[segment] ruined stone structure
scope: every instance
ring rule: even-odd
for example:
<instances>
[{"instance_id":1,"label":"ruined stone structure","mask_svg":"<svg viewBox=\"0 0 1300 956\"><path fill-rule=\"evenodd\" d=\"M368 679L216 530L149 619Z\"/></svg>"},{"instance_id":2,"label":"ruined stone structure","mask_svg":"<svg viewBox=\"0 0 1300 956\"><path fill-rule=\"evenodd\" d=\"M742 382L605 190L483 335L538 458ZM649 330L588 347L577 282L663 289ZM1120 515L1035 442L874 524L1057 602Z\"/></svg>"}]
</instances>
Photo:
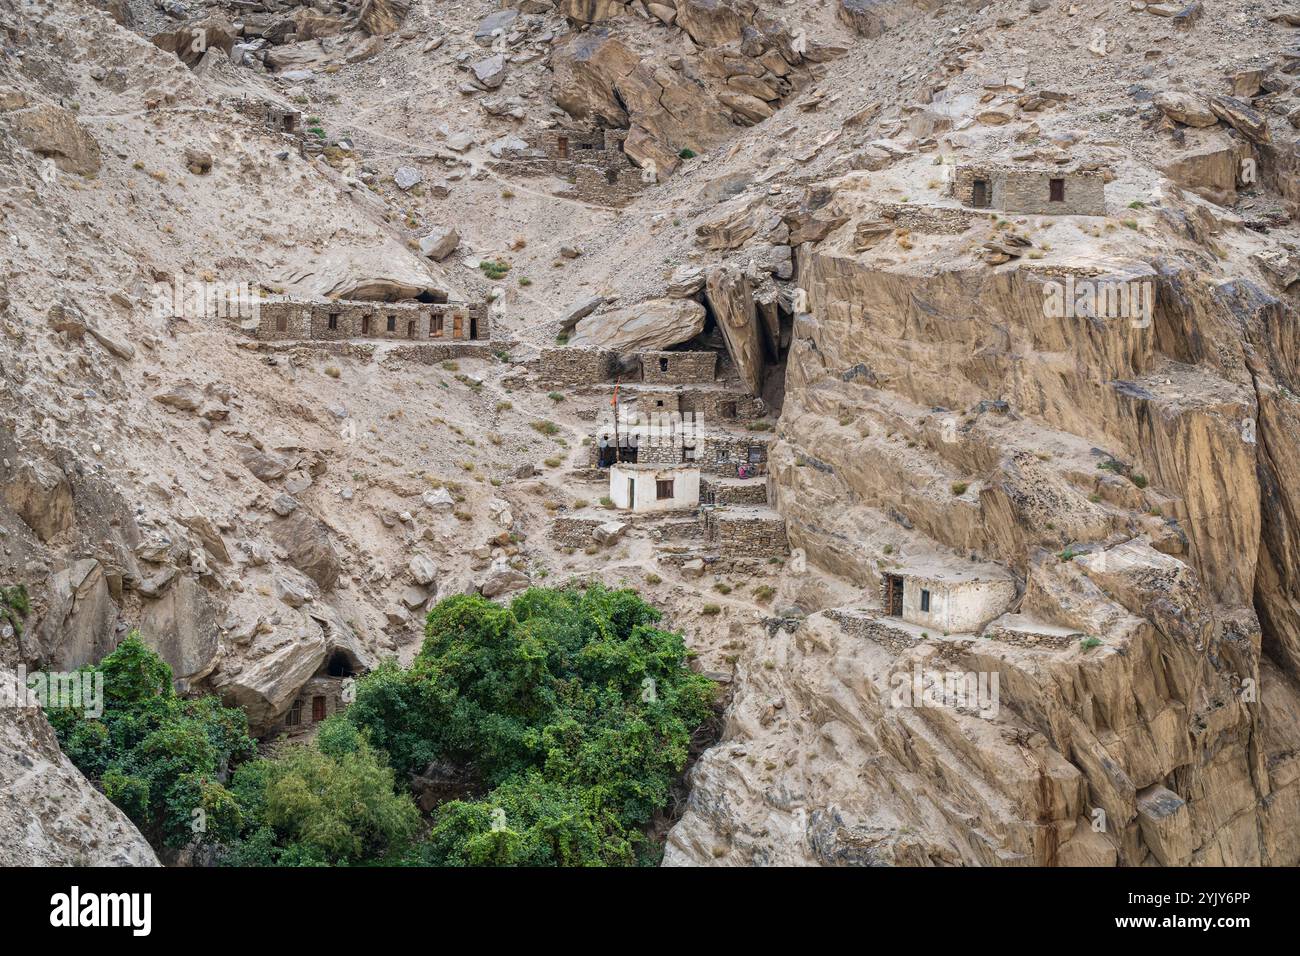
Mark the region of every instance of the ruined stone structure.
<instances>
[{"instance_id":1,"label":"ruined stone structure","mask_svg":"<svg viewBox=\"0 0 1300 956\"><path fill-rule=\"evenodd\" d=\"M704 525L706 542L727 554L750 556L780 556L790 553L784 522L778 512L766 507L732 509L722 508L705 508L700 516Z\"/></svg>"},{"instance_id":2,"label":"ruined stone structure","mask_svg":"<svg viewBox=\"0 0 1300 956\"><path fill-rule=\"evenodd\" d=\"M934 628L942 633L978 633L985 625L1005 612L1017 596L1017 587L1012 574L995 566L973 570L962 567L928 567L924 568L888 570L881 575L881 605L885 613L917 626Z\"/></svg>"},{"instance_id":3,"label":"ruined stone structure","mask_svg":"<svg viewBox=\"0 0 1300 956\"><path fill-rule=\"evenodd\" d=\"M486 303L393 303L345 300L312 302L286 299L261 302L252 332L263 341L290 340L339 341L360 338L417 341L487 341L490 337L489 309Z\"/></svg>"},{"instance_id":4,"label":"ruined stone structure","mask_svg":"<svg viewBox=\"0 0 1300 956\"><path fill-rule=\"evenodd\" d=\"M608 349L557 347L542 349L538 358L532 364L540 383L551 387L580 386L609 381L613 379L617 365L617 353Z\"/></svg>"},{"instance_id":5,"label":"ruined stone structure","mask_svg":"<svg viewBox=\"0 0 1300 956\"><path fill-rule=\"evenodd\" d=\"M1081 168L1065 169L1023 168L987 163L957 165L950 183L951 195L964 205L979 208L990 208L1012 213L1101 216L1106 214L1104 190L1104 176L1101 171Z\"/></svg>"},{"instance_id":6,"label":"ruined stone structure","mask_svg":"<svg viewBox=\"0 0 1300 956\"><path fill-rule=\"evenodd\" d=\"M680 384L711 383L715 381L717 365L717 354L711 351L697 352L673 351L650 351L641 353L642 381L647 384L658 384L675 385Z\"/></svg>"},{"instance_id":7,"label":"ruined stone structure","mask_svg":"<svg viewBox=\"0 0 1300 956\"><path fill-rule=\"evenodd\" d=\"M268 130L289 135L299 135L303 129L302 112L293 107L266 99L243 96L234 99L230 104L234 110L265 126Z\"/></svg>"},{"instance_id":8,"label":"ruined stone structure","mask_svg":"<svg viewBox=\"0 0 1300 956\"><path fill-rule=\"evenodd\" d=\"M630 162L623 149L626 129L586 130L567 127L560 127L543 131L522 147L502 150L502 159L494 165L501 172L527 176L551 175L567 181L571 187L559 194L602 205L623 205L643 187L642 172Z\"/></svg>"},{"instance_id":9,"label":"ruined stone structure","mask_svg":"<svg viewBox=\"0 0 1300 956\"><path fill-rule=\"evenodd\" d=\"M684 465L639 464L616 464L610 468L610 497L616 507L636 513L695 509L699 503L700 473L698 468Z\"/></svg>"}]
</instances>

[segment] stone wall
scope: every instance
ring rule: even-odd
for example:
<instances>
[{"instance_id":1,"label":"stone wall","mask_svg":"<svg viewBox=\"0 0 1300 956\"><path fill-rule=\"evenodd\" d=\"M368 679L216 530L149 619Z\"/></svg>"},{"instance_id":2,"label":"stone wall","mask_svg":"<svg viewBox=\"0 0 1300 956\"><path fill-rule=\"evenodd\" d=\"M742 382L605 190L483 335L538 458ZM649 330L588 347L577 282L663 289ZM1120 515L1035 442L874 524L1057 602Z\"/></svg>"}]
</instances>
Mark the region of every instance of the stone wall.
<instances>
[{"instance_id":1,"label":"stone wall","mask_svg":"<svg viewBox=\"0 0 1300 956\"><path fill-rule=\"evenodd\" d=\"M557 192L568 197L603 205L624 205L644 188L640 170L631 164L622 147L627 130L597 130L587 131L561 128L542 132L528 148L505 151L501 160L492 165L498 172L528 177L549 176L568 182L569 188Z\"/></svg>"},{"instance_id":2,"label":"stone wall","mask_svg":"<svg viewBox=\"0 0 1300 956\"><path fill-rule=\"evenodd\" d=\"M741 390L732 391L721 389L685 389L680 392L679 405L680 411L695 413L697 421L704 424L730 420L748 421L764 417L769 412L766 403L761 399Z\"/></svg>"},{"instance_id":3,"label":"stone wall","mask_svg":"<svg viewBox=\"0 0 1300 956\"><path fill-rule=\"evenodd\" d=\"M1103 174L1093 171L1081 171L1069 172L1052 170L1007 169L995 176L993 182L993 207L1012 213L1102 216L1106 214ZM1063 201L1052 201L1050 197L1050 181L1063 180Z\"/></svg>"},{"instance_id":4,"label":"stone wall","mask_svg":"<svg viewBox=\"0 0 1300 956\"><path fill-rule=\"evenodd\" d=\"M699 444L696 461L703 472L724 477L755 477L767 475L768 440L724 434L705 434ZM740 472L744 465L744 474Z\"/></svg>"},{"instance_id":5,"label":"stone wall","mask_svg":"<svg viewBox=\"0 0 1300 956\"><path fill-rule=\"evenodd\" d=\"M731 553L737 556L753 556L758 555L777 556L789 554L789 547L784 520L774 512L769 515L754 515L709 508L702 511L701 518L705 528L705 540L724 553Z\"/></svg>"},{"instance_id":6,"label":"stone wall","mask_svg":"<svg viewBox=\"0 0 1300 956\"><path fill-rule=\"evenodd\" d=\"M922 234L959 235L967 231L974 224L988 221L990 214L975 213L967 210L941 206L933 206L911 203L883 204L880 213L882 219L892 222L898 228ZM969 205L969 184L962 188L968 197L964 202Z\"/></svg>"},{"instance_id":7,"label":"stone wall","mask_svg":"<svg viewBox=\"0 0 1300 956\"><path fill-rule=\"evenodd\" d=\"M273 737L282 734L294 735L307 732L318 726L320 721L313 720L313 701L318 697L324 699L324 718L342 711L346 705L343 700L343 678L324 676L317 676L308 681L300 690L287 711L279 716L266 736ZM289 724L290 716L297 707L298 724Z\"/></svg>"},{"instance_id":8,"label":"stone wall","mask_svg":"<svg viewBox=\"0 0 1300 956\"><path fill-rule=\"evenodd\" d=\"M973 188L975 180L984 180L988 185L986 194L987 200L991 203L993 176L996 170L994 166L982 164L963 164L956 167L949 182L949 194L964 206L974 206Z\"/></svg>"},{"instance_id":9,"label":"stone wall","mask_svg":"<svg viewBox=\"0 0 1300 956\"><path fill-rule=\"evenodd\" d=\"M617 363L617 353L611 350L562 347L542 349L539 358L532 363L532 367L541 383L546 386L576 386L606 382L613 378Z\"/></svg>"},{"instance_id":10,"label":"stone wall","mask_svg":"<svg viewBox=\"0 0 1300 956\"><path fill-rule=\"evenodd\" d=\"M767 483L763 481L748 482L741 484L721 482L715 479L702 480L701 491L701 501L719 506L732 505L768 505Z\"/></svg>"},{"instance_id":11,"label":"stone wall","mask_svg":"<svg viewBox=\"0 0 1300 956\"><path fill-rule=\"evenodd\" d=\"M881 618L869 612L862 612L841 608L832 608L825 611L826 616L841 626L847 633L870 640L898 655L921 643L921 638L902 628L890 625L887 618Z\"/></svg>"},{"instance_id":12,"label":"stone wall","mask_svg":"<svg viewBox=\"0 0 1300 956\"><path fill-rule=\"evenodd\" d=\"M320 341L338 341L361 338L372 339L486 341L490 339L489 309L486 303L446 303L442 304L365 302L354 301L308 302L289 300L272 300L258 303L257 325L252 334L262 341L305 339Z\"/></svg>"},{"instance_id":13,"label":"stone wall","mask_svg":"<svg viewBox=\"0 0 1300 956\"><path fill-rule=\"evenodd\" d=\"M593 543L593 534L596 528L608 521L615 520L616 516L612 515L608 518L559 516L552 521L547 535L559 546L577 549L585 548Z\"/></svg>"},{"instance_id":14,"label":"stone wall","mask_svg":"<svg viewBox=\"0 0 1300 956\"><path fill-rule=\"evenodd\" d=\"M1105 215L1104 175L1100 170L1084 169L1031 169L976 163L957 166L950 181L948 193L965 206L974 206L974 184L977 179L987 182L987 207L1011 213L1070 215ZM1063 179L1064 199L1060 201L1050 200L1052 179ZM915 231L942 231L938 220L929 228L922 227L919 219ZM948 225L956 227L956 219Z\"/></svg>"},{"instance_id":15,"label":"stone wall","mask_svg":"<svg viewBox=\"0 0 1300 956\"><path fill-rule=\"evenodd\" d=\"M713 352L657 351L646 351L641 353L642 371L642 381L647 384L694 384L714 381L717 367L717 354Z\"/></svg>"}]
</instances>

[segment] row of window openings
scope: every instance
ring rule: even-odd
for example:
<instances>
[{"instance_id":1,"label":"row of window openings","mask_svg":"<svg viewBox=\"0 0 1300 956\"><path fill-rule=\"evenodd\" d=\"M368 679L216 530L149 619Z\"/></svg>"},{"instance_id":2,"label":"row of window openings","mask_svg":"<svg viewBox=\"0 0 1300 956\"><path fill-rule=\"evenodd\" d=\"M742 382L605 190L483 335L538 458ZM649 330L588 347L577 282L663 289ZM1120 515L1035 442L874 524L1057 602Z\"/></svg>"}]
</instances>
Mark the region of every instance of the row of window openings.
<instances>
[{"instance_id":1,"label":"row of window openings","mask_svg":"<svg viewBox=\"0 0 1300 956\"><path fill-rule=\"evenodd\" d=\"M433 316L430 328L430 337L441 335L444 330L443 316ZM329 313L327 321L328 330L335 331L339 328L340 313ZM372 316L363 316L361 335L371 335ZM388 315L386 322L386 330L391 333L397 331L397 316ZM288 332L287 316L278 316L276 326L277 332ZM453 332L460 333L463 329L463 316L454 316ZM407 324L407 338L415 338L416 322L410 319ZM476 336L476 320L471 319L471 338Z\"/></svg>"},{"instance_id":2,"label":"row of window openings","mask_svg":"<svg viewBox=\"0 0 1300 956\"><path fill-rule=\"evenodd\" d=\"M988 207L991 203L991 191L989 181L984 179L974 179L972 185L972 198L971 205L975 207ZM1049 182L1049 202L1065 202L1065 180L1061 178L1051 178Z\"/></svg>"}]
</instances>

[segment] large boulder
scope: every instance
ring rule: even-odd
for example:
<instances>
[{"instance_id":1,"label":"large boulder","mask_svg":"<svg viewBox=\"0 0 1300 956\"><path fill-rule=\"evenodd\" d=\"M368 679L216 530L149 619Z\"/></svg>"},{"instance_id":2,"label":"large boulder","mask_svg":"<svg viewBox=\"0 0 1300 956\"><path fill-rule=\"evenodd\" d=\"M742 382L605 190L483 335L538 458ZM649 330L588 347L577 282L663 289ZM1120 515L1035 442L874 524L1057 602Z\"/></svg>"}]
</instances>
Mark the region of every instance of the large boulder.
<instances>
[{"instance_id":1,"label":"large boulder","mask_svg":"<svg viewBox=\"0 0 1300 956\"><path fill-rule=\"evenodd\" d=\"M562 15L580 23L592 23L618 17L624 14L627 8L623 0L557 0L556 11Z\"/></svg>"},{"instance_id":2,"label":"large boulder","mask_svg":"<svg viewBox=\"0 0 1300 956\"><path fill-rule=\"evenodd\" d=\"M183 25L173 30L160 32L154 35L151 40L155 46L174 54L192 69L202 60L208 50L220 50L229 55L239 34L232 22L223 16L214 15Z\"/></svg>"},{"instance_id":3,"label":"large boulder","mask_svg":"<svg viewBox=\"0 0 1300 956\"><path fill-rule=\"evenodd\" d=\"M679 0L676 4L676 24L688 33L697 45L708 48L741 41L746 24L744 16L729 0Z\"/></svg>"},{"instance_id":4,"label":"large boulder","mask_svg":"<svg viewBox=\"0 0 1300 956\"><path fill-rule=\"evenodd\" d=\"M557 104L577 120L629 129L623 151L635 163L646 168L652 160L657 175L667 175L677 167L682 148L704 153L723 143L734 131L729 111L701 84L639 55L617 39L602 32L573 32L552 53L553 91Z\"/></svg>"},{"instance_id":5,"label":"large boulder","mask_svg":"<svg viewBox=\"0 0 1300 956\"><path fill-rule=\"evenodd\" d=\"M705 295L722 332L730 354L743 382L751 393L757 396L761 391L764 363L763 346L751 286L747 275L732 267L720 265L709 272L705 284Z\"/></svg>"},{"instance_id":6,"label":"large boulder","mask_svg":"<svg viewBox=\"0 0 1300 956\"><path fill-rule=\"evenodd\" d=\"M665 298L652 300L611 313L589 316L578 322L569 344L576 347L601 348L624 352L661 349L687 341L703 332L707 315L702 305L692 299Z\"/></svg>"},{"instance_id":7,"label":"large boulder","mask_svg":"<svg viewBox=\"0 0 1300 956\"><path fill-rule=\"evenodd\" d=\"M0 485L4 503L29 526L41 541L46 542L72 527L74 517L74 504L72 487L64 473L54 465L42 462L29 462L15 468L6 475Z\"/></svg>"},{"instance_id":8,"label":"large boulder","mask_svg":"<svg viewBox=\"0 0 1300 956\"><path fill-rule=\"evenodd\" d=\"M23 146L40 156L52 158L58 169L85 176L96 174L101 167L100 148L93 136L80 125L72 111L47 103L8 115L14 135Z\"/></svg>"},{"instance_id":9,"label":"large boulder","mask_svg":"<svg viewBox=\"0 0 1300 956\"><path fill-rule=\"evenodd\" d=\"M217 605L204 589L193 577L186 575L177 578L158 600L146 603L142 612L139 627L141 638L171 667L176 680L192 684L209 675L216 665L220 648L220 636Z\"/></svg>"},{"instance_id":10,"label":"large boulder","mask_svg":"<svg viewBox=\"0 0 1300 956\"><path fill-rule=\"evenodd\" d=\"M1194 94L1180 91L1162 91L1153 98L1154 105L1173 121L1195 127L1209 127L1217 124L1219 119L1211 109L1207 100Z\"/></svg>"},{"instance_id":11,"label":"large boulder","mask_svg":"<svg viewBox=\"0 0 1300 956\"><path fill-rule=\"evenodd\" d=\"M55 573L49 581L45 612L29 636L33 643L27 650L45 667L59 671L71 670L99 660L116 646L115 627L119 609L112 599L103 569L97 560L84 558Z\"/></svg>"},{"instance_id":12,"label":"large boulder","mask_svg":"<svg viewBox=\"0 0 1300 956\"><path fill-rule=\"evenodd\" d=\"M289 634L279 633L268 635L264 647L274 647L266 653L234 674L222 674L216 681L217 690L227 706L241 707L248 716L251 733L258 734L267 732L278 716L284 712L302 687L314 676L326 661L327 645L320 626L313 621L307 622ZM255 646L249 650L255 652L262 648Z\"/></svg>"},{"instance_id":13,"label":"large boulder","mask_svg":"<svg viewBox=\"0 0 1300 956\"><path fill-rule=\"evenodd\" d=\"M1224 96L1215 96L1210 99L1210 108L1213 113L1252 142L1259 144L1266 144L1272 141L1266 117L1247 103L1234 97Z\"/></svg>"},{"instance_id":14,"label":"large boulder","mask_svg":"<svg viewBox=\"0 0 1300 956\"><path fill-rule=\"evenodd\" d=\"M322 522L300 509L288 517L277 521L273 529L273 535L288 554L289 563L309 577L324 591L330 590L336 583L340 572L339 560L331 542L328 530Z\"/></svg>"},{"instance_id":15,"label":"large boulder","mask_svg":"<svg viewBox=\"0 0 1300 956\"><path fill-rule=\"evenodd\" d=\"M480 593L487 598L493 598L509 592L526 588L530 582L528 575L507 565L499 565L492 570L479 586Z\"/></svg>"},{"instance_id":16,"label":"large boulder","mask_svg":"<svg viewBox=\"0 0 1300 956\"><path fill-rule=\"evenodd\" d=\"M1237 180L1242 160L1250 155L1250 145L1220 129L1186 129L1186 148L1172 153L1159 164L1162 172L1181 187L1219 205L1230 205L1235 202Z\"/></svg>"},{"instance_id":17,"label":"large boulder","mask_svg":"<svg viewBox=\"0 0 1300 956\"><path fill-rule=\"evenodd\" d=\"M938 5L934 0L861 0L838 0L837 15L842 22L860 36L868 38L877 38L892 28L918 15L923 11Z\"/></svg>"},{"instance_id":18,"label":"large boulder","mask_svg":"<svg viewBox=\"0 0 1300 956\"><path fill-rule=\"evenodd\" d=\"M401 25L409 12L410 0L365 0L361 8L358 25L363 30L373 36L381 36L395 32Z\"/></svg>"},{"instance_id":19,"label":"large boulder","mask_svg":"<svg viewBox=\"0 0 1300 956\"><path fill-rule=\"evenodd\" d=\"M454 227L436 227L419 240L421 254L436 261L444 259L458 247L460 240L458 232Z\"/></svg>"}]
</instances>

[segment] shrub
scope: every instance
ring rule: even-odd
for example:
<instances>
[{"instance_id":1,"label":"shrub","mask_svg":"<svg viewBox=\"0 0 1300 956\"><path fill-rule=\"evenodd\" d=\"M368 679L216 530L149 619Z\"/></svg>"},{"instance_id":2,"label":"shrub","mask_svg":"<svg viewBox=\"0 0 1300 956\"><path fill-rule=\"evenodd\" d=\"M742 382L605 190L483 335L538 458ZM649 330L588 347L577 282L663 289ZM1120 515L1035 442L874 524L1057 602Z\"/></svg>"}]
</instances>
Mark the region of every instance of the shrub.
<instances>
[{"instance_id":1,"label":"shrub","mask_svg":"<svg viewBox=\"0 0 1300 956\"><path fill-rule=\"evenodd\" d=\"M171 668L133 631L100 663L82 668L83 679L103 680L103 712L96 718L88 718L84 707L46 709L64 753L126 813L155 847L180 848L194 841L217 842L235 837L241 823L241 810L220 782L229 766L254 756L256 744L248 737L246 716L241 710L225 707L213 696L184 700L174 693ZM203 820L204 828L195 831L195 820Z\"/></svg>"},{"instance_id":2,"label":"shrub","mask_svg":"<svg viewBox=\"0 0 1300 956\"><path fill-rule=\"evenodd\" d=\"M541 434L548 436L553 436L559 433L560 429L555 423L548 420L537 420L530 423L530 427Z\"/></svg>"},{"instance_id":3,"label":"shrub","mask_svg":"<svg viewBox=\"0 0 1300 956\"><path fill-rule=\"evenodd\" d=\"M486 278L493 280L499 280L505 277L511 267L509 264L501 260L482 260L479 265Z\"/></svg>"},{"instance_id":4,"label":"shrub","mask_svg":"<svg viewBox=\"0 0 1300 956\"><path fill-rule=\"evenodd\" d=\"M23 631L23 621L30 612L30 603L27 591L24 585L20 584L12 587L0 587L0 623L6 622L12 627L15 638L21 638Z\"/></svg>"},{"instance_id":5,"label":"shrub","mask_svg":"<svg viewBox=\"0 0 1300 956\"><path fill-rule=\"evenodd\" d=\"M715 685L686 667L687 652L681 635L656 628L660 613L629 590L614 591L595 585L585 589L529 589L503 608L477 595L458 595L440 602L428 615L423 646L409 669L389 661L362 679L346 719L369 732L374 745L386 748L398 772L417 772L436 759L471 771L481 783L482 797L447 802L436 810L428 839L406 857L406 862L442 865L600 865L633 863L648 849L643 830L668 800L671 784L685 765L692 732L709 716Z\"/></svg>"},{"instance_id":6,"label":"shrub","mask_svg":"<svg viewBox=\"0 0 1300 956\"><path fill-rule=\"evenodd\" d=\"M765 603L771 600L775 593L775 589L768 585L761 585L753 588L753 594L756 600L760 603Z\"/></svg>"},{"instance_id":7,"label":"shrub","mask_svg":"<svg viewBox=\"0 0 1300 956\"><path fill-rule=\"evenodd\" d=\"M236 771L231 787L247 819L240 837L231 844L223 862L234 865L339 865L381 861L406 848L419 826L419 813L410 796L396 792L394 774L383 753L370 745L366 734L339 714L324 721L313 744L283 743L269 757L245 764Z\"/></svg>"},{"instance_id":8,"label":"shrub","mask_svg":"<svg viewBox=\"0 0 1300 956\"><path fill-rule=\"evenodd\" d=\"M969 486L967 482L956 482L951 485L951 493L955 496L959 496L965 493Z\"/></svg>"},{"instance_id":9,"label":"shrub","mask_svg":"<svg viewBox=\"0 0 1300 956\"><path fill-rule=\"evenodd\" d=\"M714 604L705 604L701 609L701 614L708 616L715 616L721 613L721 606Z\"/></svg>"},{"instance_id":10,"label":"shrub","mask_svg":"<svg viewBox=\"0 0 1300 956\"><path fill-rule=\"evenodd\" d=\"M688 159L693 158L697 155L696 152L689 148L682 148L678 154L679 158L684 159Z\"/></svg>"}]
</instances>

